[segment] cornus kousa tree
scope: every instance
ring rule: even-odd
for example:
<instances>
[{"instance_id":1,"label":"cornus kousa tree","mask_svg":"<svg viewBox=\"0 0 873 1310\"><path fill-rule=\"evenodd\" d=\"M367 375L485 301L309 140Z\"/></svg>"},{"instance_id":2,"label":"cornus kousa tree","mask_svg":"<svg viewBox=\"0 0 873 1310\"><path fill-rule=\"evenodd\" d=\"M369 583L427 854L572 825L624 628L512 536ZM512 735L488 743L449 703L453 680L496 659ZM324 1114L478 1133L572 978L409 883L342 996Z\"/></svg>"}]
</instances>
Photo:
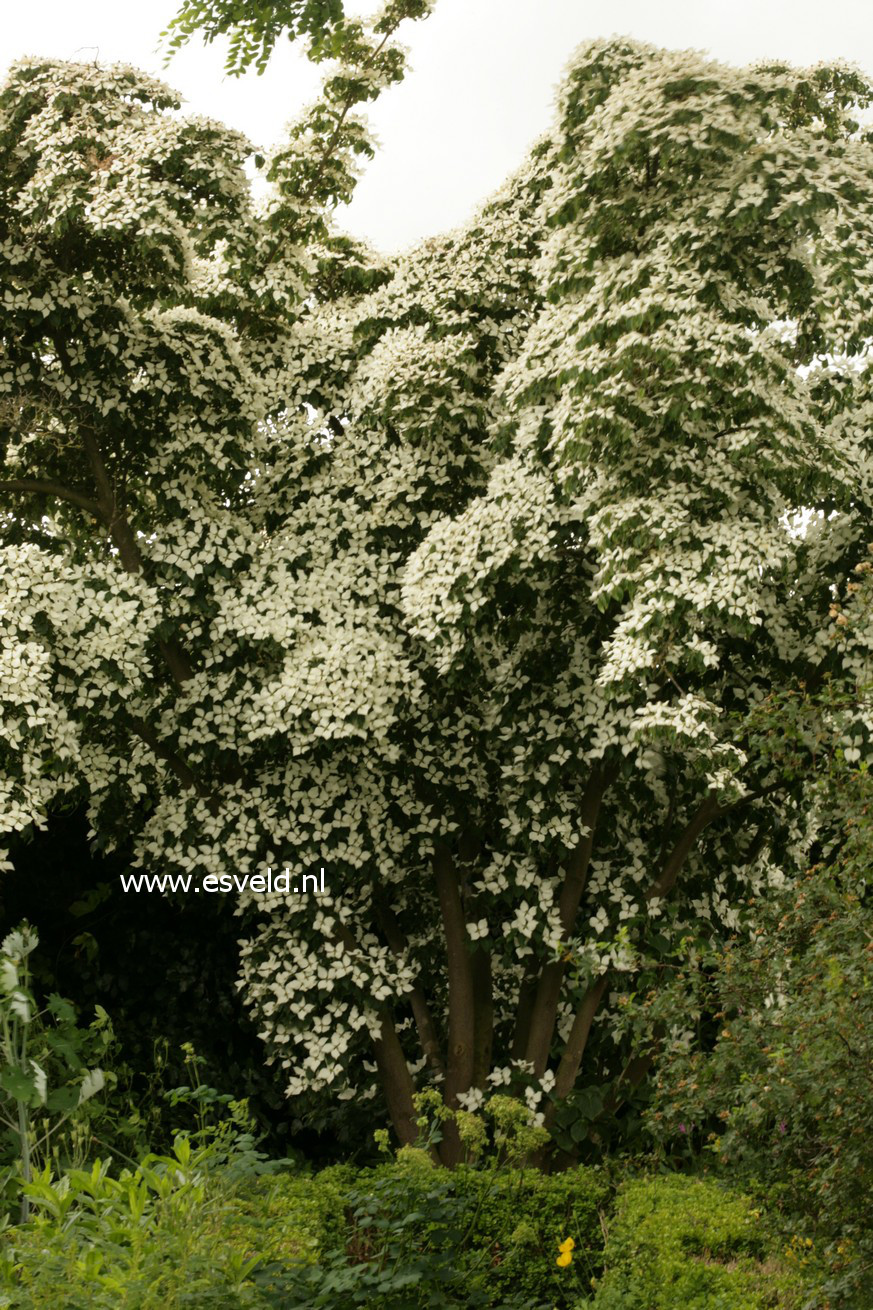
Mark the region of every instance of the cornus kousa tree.
<instances>
[{"instance_id":1,"label":"cornus kousa tree","mask_svg":"<svg viewBox=\"0 0 873 1310\"><path fill-rule=\"evenodd\" d=\"M250 146L217 124L181 117L171 92L132 70L32 61L14 67L0 99L3 437L0 723L6 829L40 825L62 797L86 796L96 840L128 850L144 868L193 876L326 868L324 896L241 895L241 983L281 1082L301 1106L377 1099L404 1143L416 1139L413 1091L434 1085L449 1108L475 1108L493 1087L515 1090L558 1137L568 1115L617 1106L663 1044L682 1041L664 1014L650 1037L626 1038L628 998L657 984L698 938L741 928L746 907L801 868L817 830L797 746L788 753L763 706L775 688L819 686L834 673L863 689L870 677L871 632L850 591L871 542L871 386L865 351L873 330L873 146L859 122L873 89L849 67L728 66L618 40L577 51L559 99L556 123L515 177L461 229L385 260L331 228L330 208L351 194L357 158L371 150L357 107L403 73L393 28L427 6L395 3L370 29L349 22L323 97L262 164L270 195L255 206L242 167ZM866 751L873 720L863 693L839 722L847 750ZM462 1155L457 1129L446 1123L439 1154L450 1165Z\"/></svg>"}]
</instances>

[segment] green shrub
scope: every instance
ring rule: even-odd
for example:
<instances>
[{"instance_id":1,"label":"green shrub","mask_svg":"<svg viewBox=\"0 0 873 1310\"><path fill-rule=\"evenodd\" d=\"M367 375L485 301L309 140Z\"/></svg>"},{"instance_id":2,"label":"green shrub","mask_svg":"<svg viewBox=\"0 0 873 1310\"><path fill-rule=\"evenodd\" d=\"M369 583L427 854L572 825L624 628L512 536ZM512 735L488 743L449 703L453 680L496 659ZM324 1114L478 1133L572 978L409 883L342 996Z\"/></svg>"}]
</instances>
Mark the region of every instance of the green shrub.
<instances>
[{"instance_id":1,"label":"green shrub","mask_svg":"<svg viewBox=\"0 0 873 1310\"><path fill-rule=\"evenodd\" d=\"M780 895L766 897L755 909L755 930L702 958L685 1004L690 1029L696 1013L708 1012L718 1024L710 1040L667 1048L661 1058L648 1128L664 1153L700 1148L709 1152L713 1165L746 1186L760 1182L783 1214L787 1241L824 1269L826 1295L832 1306L853 1310L873 1308L873 1227L869 1219L873 1172L873 1134L869 1129L873 1052L873 773L864 761L850 767L842 751L817 782L817 801L824 816L818 851L823 858ZM677 994L674 1012L678 1020L683 1000Z\"/></svg>"},{"instance_id":2,"label":"green shrub","mask_svg":"<svg viewBox=\"0 0 873 1310\"><path fill-rule=\"evenodd\" d=\"M715 1182L672 1175L630 1182L622 1188L608 1234L605 1257L606 1273L598 1286L592 1305L597 1310L764 1310L769 1307L789 1310L804 1303L799 1278L772 1254L773 1241L760 1214L748 1198L726 1190Z\"/></svg>"},{"instance_id":3,"label":"green shrub","mask_svg":"<svg viewBox=\"0 0 873 1310\"><path fill-rule=\"evenodd\" d=\"M541 1302L550 1307L568 1304L580 1276L586 1284L602 1267L603 1239L599 1211L607 1203L608 1188L600 1171L580 1168L554 1175L544 1175L533 1169L518 1170L489 1176L488 1172L460 1169L454 1174L457 1193L469 1196L477 1210L469 1242L472 1252L484 1252L490 1305L498 1306L514 1292L528 1308ZM570 1236L575 1242L572 1270L557 1267L558 1245Z\"/></svg>"},{"instance_id":4,"label":"green shrub","mask_svg":"<svg viewBox=\"0 0 873 1310\"><path fill-rule=\"evenodd\" d=\"M344 1165L312 1175L253 1176L239 1183L215 1140L200 1148L179 1137L172 1157L150 1157L113 1179L106 1163L52 1178L47 1170L28 1187L35 1219L0 1235L0 1307L21 1310L351 1310L448 1310L452 1306L490 1310L568 1310L572 1305L617 1310L801 1310L799 1279L772 1257L768 1229L748 1200L711 1183L674 1176L625 1184L609 1229L606 1269L592 1304L587 1295L603 1264L601 1209L608 1196L602 1173L581 1169L550 1177L529 1169L436 1169L425 1152L406 1149L397 1162L361 1171Z\"/></svg>"},{"instance_id":5,"label":"green shrub","mask_svg":"<svg viewBox=\"0 0 873 1310\"><path fill-rule=\"evenodd\" d=\"M249 1277L256 1257L223 1240L233 1199L208 1170L209 1146L195 1151L188 1140L179 1137L172 1157L147 1156L134 1170L123 1170L117 1178L110 1175L109 1162L96 1162L90 1170L70 1170L57 1180L46 1168L26 1189L35 1214L31 1222L6 1231L0 1239L0 1304L20 1310L168 1310L172 1307L244 1307L261 1305Z\"/></svg>"},{"instance_id":6,"label":"green shrub","mask_svg":"<svg viewBox=\"0 0 873 1310\"><path fill-rule=\"evenodd\" d=\"M288 1173L254 1179L239 1190L222 1228L222 1241L244 1258L259 1257L251 1277L266 1304L282 1304L281 1297L292 1274L301 1267L315 1264L326 1247L340 1245L345 1231L345 1186L353 1172L342 1165L315 1175Z\"/></svg>"},{"instance_id":7,"label":"green shrub","mask_svg":"<svg viewBox=\"0 0 873 1310\"><path fill-rule=\"evenodd\" d=\"M274 1270L276 1303L286 1310L358 1306L374 1310L460 1306L530 1309L571 1306L580 1289L602 1265L602 1239L598 1207L605 1203L607 1188L599 1171L579 1169L548 1177L535 1170L459 1167L451 1173L434 1167L425 1151L401 1150L397 1162L362 1171L326 1170L311 1185L330 1189L330 1226L322 1229L322 1255L317 1264L285 1272ZM557 1267L559 1244L570 1236L576 1242L572 1270ZM339 1194L346 1219L343 1228L337 1228L335 1201Z\"/></svg>"},{"instance_id":8,"label":"green shrub","mask_svg":"<svg viewBox=\"0 0 873 1310\"><path fill-rule=\"evenodd\" d=\"M27 1189L33 1212L31 1222L0 1232L0 1306L22 1310L174 1310L182 1307L236 1309L283 1306L282 1291L293 1272L316 1261L326 1242L340 1243L345 1230L344 1193L353 1171L339 1168L319 1176L257 1173L258 1161L250 1162L248 1176L241 1175L248 1156L243 1135L243 1150L229 1162L227 1142L218 1136L201 1146L179 1136L172 1156L146 1156L137 1167L113 1175L109 1161L97 1161L90 1170L70 1169L57 1178L44 1169Z\"/></svg>"}]
</instances>

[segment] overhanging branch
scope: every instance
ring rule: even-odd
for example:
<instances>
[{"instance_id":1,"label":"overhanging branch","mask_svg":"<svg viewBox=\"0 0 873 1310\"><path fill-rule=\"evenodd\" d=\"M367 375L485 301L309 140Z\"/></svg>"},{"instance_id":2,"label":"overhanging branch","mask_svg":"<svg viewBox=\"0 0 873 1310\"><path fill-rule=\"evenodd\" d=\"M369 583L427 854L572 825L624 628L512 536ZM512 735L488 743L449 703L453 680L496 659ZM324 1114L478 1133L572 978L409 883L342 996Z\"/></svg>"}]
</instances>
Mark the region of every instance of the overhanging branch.
<instances>
[{"instance_id":1,"label":"overhanging branch","mask_svg":"<svg viewBox=\"0 0 873 1310\"><path fill-rule=\"evenodd\" d=\"M0 492L5 491L29 495L44 495L71 503L84 510L103 523L105 519L101 507L97 502L83 493L51 480L35 479L13 479L0 482Z\"/></svg>"}]
</instances>

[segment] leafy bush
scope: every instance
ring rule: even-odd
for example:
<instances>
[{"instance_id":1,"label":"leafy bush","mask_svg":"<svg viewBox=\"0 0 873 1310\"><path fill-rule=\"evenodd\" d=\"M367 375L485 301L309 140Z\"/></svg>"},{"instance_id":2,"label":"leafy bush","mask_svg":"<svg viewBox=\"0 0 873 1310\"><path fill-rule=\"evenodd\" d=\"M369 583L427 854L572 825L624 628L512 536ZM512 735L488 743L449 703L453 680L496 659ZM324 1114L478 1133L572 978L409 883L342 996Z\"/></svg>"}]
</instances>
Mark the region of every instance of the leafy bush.
<instances>
[{"instance_id":1,"label":"leafy bush","mask_svg":"<svg viewBox=\"0 0 873 1310\"><path fill-rule=\"evenodd\" d=\"M570 1306L580 1287L575 1267L587 1278L600 1266L602 1242L598 1211L607 1189L597 1172L581 1170L549 1178L534 1170L500 1171L462 1166L452 1173L434 1168L426 1153L407 1149L397 1162L359 1171L341 1165L316 1175L287 1174L239 1179L228 1166L225 1147L216 1139L201 1147L180 1136L171 1156L150 1156L113 1178L107 1161L54 1178L47 1168L27 1187L35 1218L0 1236L0 1304L24 1310L55 1310L59 1287L67 1288L65 1310L172 1310L176 1307L279 1307L283 1310L358 1307L374 1310L460 1306L529 1310ZM556 1261L561 1243L573 1238L575 1269L559 1268Z\"/></svg>"},{"instance_id":2,"label":"leafy bush","mask_svg":"<svg viewBox=\"0 0 873 1310\"><path fill-rule=\"evenodd\" d=\"M0 1065L0 1087L5 1087L10 1066L22 1083L11 1084L27 1126L21 1140L31 1149L12 1181L23 1196L22 1224L0 1236L0 1305L30 1310L57 1306L59 1288L65 1288L64 1310L117 1306L122 1310L147 1310L151 1307L263 1306L267 1303L251 1276L267 1259L281 1260L286 1267L317 1258L317 1235L330 1229L325 1217L329 1188L279 1187L272 1175L288 1161L268 1160L259 1148L247 1102L231 1098L200 1081L200 1061L189 1045L184 1054L190 1082L165 1093L172 1115L193 1120L194 1130L176 1134L171 1155L146 1154L134 1168L117 1171L110 1158L98 1159L88 1169L72 1166L60 1151L36 1151L24 1076L34 1072L19 1050L19 1066ZM68 1113L86 1155L97 1139L90 1136L92 1104L82 1108L78 1082L72 1083L78 1097ZM68 1060L80 1050L82 1035L74 1025L72 1007L59 1000L51 1009L77 1040L64 1052ZM30 999L20 985L20 961L17 981L7 969L8 1000ZM38 1067L43 1108L54 1108ZM59 1021L48 1037L67 1031ZM34 1158L46 1162L35 1173L31 1166ZM30 1015L35 1037L42 1033ZM335 1220L342 1221L337 1203Z\"/></svg>"},{"instance_id":3,"label":"leafy bush","mask_svg":"<svg viewBox=\"0 0 873 1310\"><path fill-rule=\"evenodd\" d=\"M346 1227L345 1195L354 1171L346 1166L337 1166L316 1175L284 1172L274 1176L256 1178L237 1192L232 1212L223 1231L223 1241L242 1255L258 1254L259 1262L252 1272L252 1280L262 1299L257 1304L285 1306L284 1296L291 1281L296 1281L299 1267L315 1264L326 1247L336 1247L341 1244Z\"/></svg>"},{"instance_id":4,"label":"leafy bush","mask_svg":"<svg viewBox=\"0 0 873 1310\"><path fill-rule=\"evenodd\" d=\"M90 1170L70 1170L58 1179L47 1168L25 1188L36 1215L30 1223L7 1231L0 1245L0 1303L21 1310L57 1310L60 1288L64 1288L63 1310L164 1310L171 1306L210 1307L259 1305L249 1277L257 1259L222 1241L232 1196L209 1175L209 1146L195 1151L188 1139L180 1137L171 1157L149 1156L133 1170L123 1170L117 1179L110 1174L108 1161L97 1161Z\"/></svg>"},{"instance_id":5,"label":"leafy bush","mask_svg":"<svg viewBox=\"0 0 873 1310\"><path fill-rule=\"evenodd\" d=\"M47 1169L28 1187L36 1218L0 1236L0 1305L21 1310L56 1310L59 1288L66 1288L64 1310L206 1310L213 1307L247 1310L447 1310L451 1306L500 1310L561 1310L591 1304L599 1310L800 1310L798 1274L772 1258L770 1232L749 1201L714 1184L676 1176L631 1182L622 1188L606 1251L607 1270L592 1301L587 1297L604 1261L601 1209L609 1192L601 1172L581 1169L550 1177L529 1169L436 1169L425 1152L407 1147L394 1162L363 1171L340 1165L312 1175L241 1176L228 1168L226 1147L216 1140L200 1147L180 1136L170 1157L151 1156L113 1178L106 1162L53 1179Z\"/></svg>"},{"instance_id":6,"label":"leafy bush","mask_svg":"<svg viewBox=\"0 0 873 1310\"><path fill-rule=\"evenodd\" d=\"M591 1304L598 1310L761 1310L765 1307L801 1307L802 1299L799 1278L772 1256L773 1238L749 1199L726 1191L714 1182L675 1175L631 1181L621 1189L615 1215L610 1225L605 1255L607 1271Z\"/></svg>"},{"instance_id":7,"label":"leafy bush","mask_svg":"<svg viewBox=\"0 0 873 1310\"><path fill-rule=\"evenodd\" d=\"M582 1168L545 1176L532 1168L493 1176L469 1170L457 1171L456 1190L473 1198L478 1210L470 1239L475 1249L487 1252L487 1279L492 1305L499 1305L514 1292L520 1295L521 1303L530 1307L542 1301L550 1307L566 1304L571 1287L579 1276L587 1283L602 1267L603 1236L598 1212L607 1202L608 1189L601 1172ZM574 1241L573 1270L568 1272L556 1266L559 1244L570 1236Z\"/></svg>"},{"instance_id":8,"label":"leafy bush","mask_svg":"<svg viewBox=\"0 0 873 1310\"><path fill-rule=\"evenodd\" d=\"M59 1133L68 1124L66 1146L73 1156L87 1151L89 1111L85 1104L105 1087L105 1076L101 1067L88 1067L91 1058L104 1054L113 1037L107 1015L101 1010L88 1030L78 1027L73 1006L54 993L40 1010L31 988L30 957L38 943L37 934L25 923L4 938L0 947L0 1164L8 1165L0 1190L8 1198L31 1179L34 1166L59 1151ZM27 1219L29 1206L26 1189L21 1204L21 1220Z\"/></svg>"},{"instance_id":9,"label":"leafy bush","mask_svg":"<svg viewBox=\"0 0 873 1310\"><path fill-rule=\"evenodd\" d=\"M325 1233L325 1248L319 1263L290 1272L281 1283L283 1307L401 1307L483 1306L527 1309L570 1305L580 1288L577 1273L557 1266L560 1243L572 1237L576 1250L576 1269L583 1270L586 1282L601 1265L602 1237L598 1211L608 1191L598 1171L581 1169L550 1177L532 1169L475 1168L463 1165L450 1172L435 1168L426 1152L406 1147L395 1162L355 1173L348 1170L326 1170L312 1183L316 1189L327 1186L341 1195L346 1220L344 1228Z\"/></svg>"},{"instance_id":10,"label":"leafy bush","mask_svg":"<svg viewBox=\"0 0 873 1310\"><path fill-rule=\"evenodd\" d=\"M648 1123L663 1151L674 1151L680 1141L709 1150L716 1164L749 1182L760 1179L782 1210L792 1235L789 1246L798 1259L818 1261L827 1269L826 1294L834 1306L873 1307L873 1232L869 1223L869 1199L873 1186L873 1136L870 1132L871 1069L873 1065L873 913L869 881L873 836L873 778L858 751L834 745L836 732L817 732L833 752L820 760L814 800L823 816L817 863L784 894L755 906L754 932L703 959L687 1001L690 1013L708 1012L717 1024L712 1040L666 1050L661 1062L656 1100ZM822 700L833 716L843 705L831 691ZM788 719L781 718L784 739Z\"/></svg>"},{"instance_id":11,"label":"leafy bush","mask_svg":"<svg viewBox=\"0 0 873 1310\"><path fill-rule=\"evenodd\" d=\"M725 951L712 983L717 992L721 1027L712 1051L677 1052L662 1069L653 1132L666 1147L694 1127L723 1169L768 1184L790 1224L800 1229L829 1270L828 1290L836 1305L873 1306L869 1280L873 1259L873 1238L868 1221L870 1192L873 1187L873 1143L870 1132L870 1070L873 1065L873 999L870 913L858 894L819 872L811 872L783 905L778 930Z\"/></svg>"}]
</instances>

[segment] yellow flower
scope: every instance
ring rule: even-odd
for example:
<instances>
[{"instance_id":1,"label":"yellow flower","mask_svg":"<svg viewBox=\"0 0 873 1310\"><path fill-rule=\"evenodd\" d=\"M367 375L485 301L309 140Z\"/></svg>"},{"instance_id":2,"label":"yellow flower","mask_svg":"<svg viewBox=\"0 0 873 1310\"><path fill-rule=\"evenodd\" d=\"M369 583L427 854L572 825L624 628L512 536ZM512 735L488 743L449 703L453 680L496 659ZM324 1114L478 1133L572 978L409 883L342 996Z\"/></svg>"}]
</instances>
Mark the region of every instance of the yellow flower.
<instances>
[{"instance_id":1,"label":"yellow flower","mask_svg":"<svg viewBox=\"0 0 873 1310\"><path fill-rule=\"evenodd\" d=\"M575 1248L575 1242L573 1238L569 1237L559 1244L559 1251L563 1254L568 1252L572 1252Z\"/></svg>"},{"instance_id":2,"label":"yellow flower","mask_svg":"<svg viewBox=\"0 0 873 1310\"><path fill-rule=\"evenodd\" d=\"M569 1251L564 1251L557 1257L556 1262L558 1266L563 1268L568 1266L572 1260L572 1253Z\"/></svg>"}]
</instances>

